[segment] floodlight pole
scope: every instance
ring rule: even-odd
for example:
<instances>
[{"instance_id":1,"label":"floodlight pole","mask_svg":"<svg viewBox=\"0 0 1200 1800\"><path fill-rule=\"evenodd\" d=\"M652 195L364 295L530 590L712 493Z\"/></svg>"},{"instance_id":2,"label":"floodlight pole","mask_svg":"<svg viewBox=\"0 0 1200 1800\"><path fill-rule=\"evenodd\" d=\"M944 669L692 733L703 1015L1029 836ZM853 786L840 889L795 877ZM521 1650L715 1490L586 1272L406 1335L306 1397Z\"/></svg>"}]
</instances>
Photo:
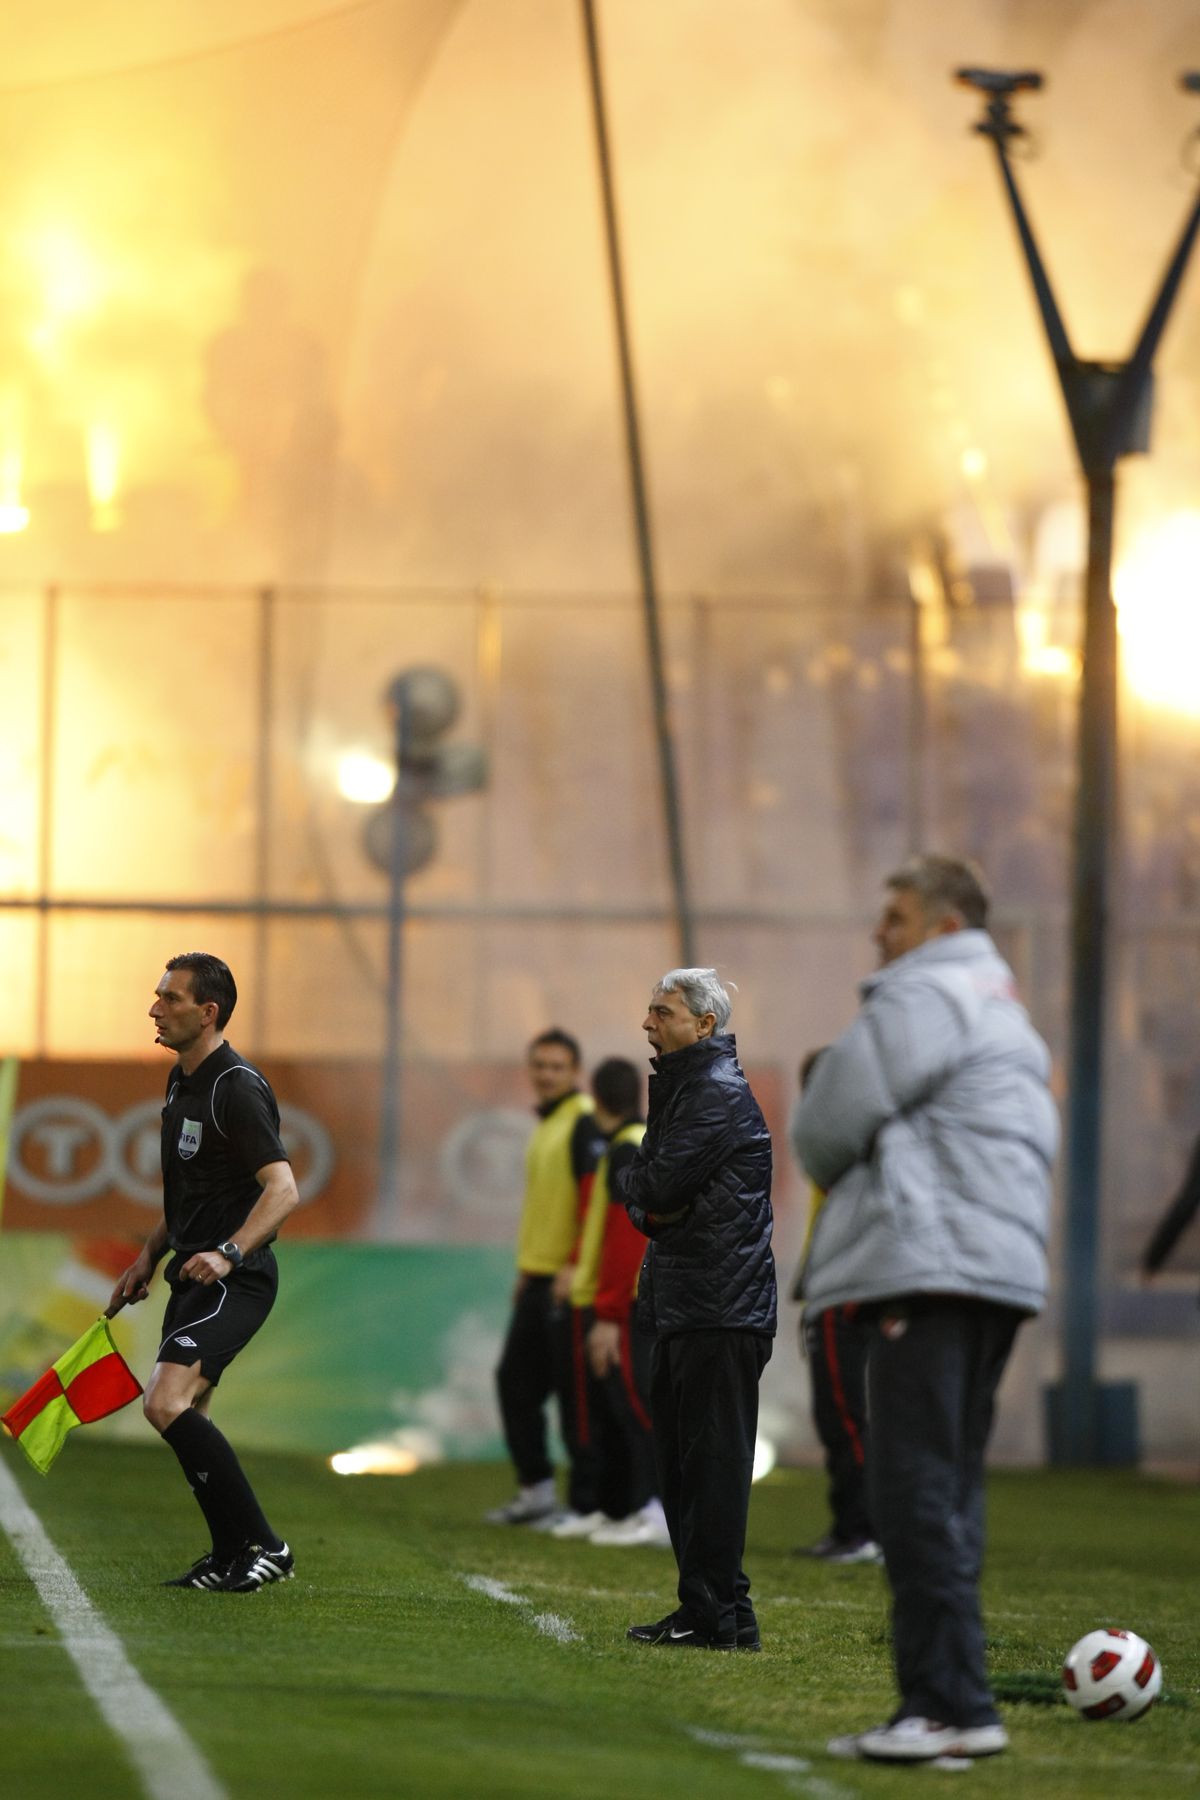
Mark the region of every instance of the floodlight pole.
<instances>
[{"instance_id":1,"label":"floodlight pole","mask_svg":"<svg viewBox=\"0 0 1200 1800\"><path fill-rule=\"evenodd\" d=\"M487 782L487 758L482 745L439 743L458 715L459 693L453 678L437 667L413 666L392 678L384 696L391 727L395 780L387 805L368 820L365 843L371 860L389 878L386 917L385 1038L381 1069L375 1235L391 1236L399 1213L403 1136L403 1022L404 938L408 911L405 880L422 868L433 852L437 834L423 809L425 802L478 792Z\"/></svg>"},{"instance_id":2,"label":"floodlight pole","mask_svg":"<svg viewBox=\"0 0 1200 1800\"><path fill-rule=\"evenodd\" d=\"M1137 1439L1133 1392L1106 1390L1096 1381L1097 1291L1104 1035L1110 888L1114 856L1117 788L1118 644L1111 582L1117 463L1123 456L1148 448L1153 359L1200 227L1199 191L1130 358L1125 363L1101 364L1080 360L1073 352L1014 174L1009 146L1024 130L1012 117L1013 94L1042 87L1042 77L1034 72L1010 75L984 70L962 70L956 78L986 95L984 118L974 128L993 144L1056 368L1088 496L1088 533L1073 846L1066 1192L1066 1256L1062 1330L1063 1379L1050 1415L1050 1460L1075 1466L1126 1460ZM1184 88L1197 92L1200 80L1184 76Z\"/></svg>"},{"instance_id":3,"label":"floodlight pole","mask_svg":"<svg viewBox=\"0 0 1200 1800\"><path fill-rule=\"evenodd\" d=\"M407 764L411 733L411 706L402 682L397 684L393 696L393 746L396 782L389 813L388 904L386 941L385 1012L385 1041L381 1067L377 1193L375 1222L377 1231L387 1231L399 1214L402 1055L403 1047L403 958L406 909L405 881L407 869L407 814L402 791L407 779Z\"/></svg>"},{"instance_id":4,"label":"floodlight pole","mask_svg":"<svg viewBox=\"0 0 1200 1800\"><path fill-rule=\"evenodd\" d=\"M641 590L662 803L680 966L694 966L697 959L694 921L686 859L678 773L665 671L658 593L621 258L616 203L594 0L581 0L591 102L601 188L609 276L620 372L625 440Z\"/></svg>"}]
</instances>

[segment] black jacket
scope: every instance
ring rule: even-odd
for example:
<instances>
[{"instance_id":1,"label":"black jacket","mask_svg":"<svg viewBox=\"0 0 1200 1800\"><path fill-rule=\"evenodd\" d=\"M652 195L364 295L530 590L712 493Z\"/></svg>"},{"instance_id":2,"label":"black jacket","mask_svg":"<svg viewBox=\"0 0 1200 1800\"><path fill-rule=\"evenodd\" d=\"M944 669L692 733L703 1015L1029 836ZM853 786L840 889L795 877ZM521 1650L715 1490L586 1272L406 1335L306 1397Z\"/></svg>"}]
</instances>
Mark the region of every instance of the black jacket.
<instances>
[{"instance_id":1,"label":"black jacket","mask_svg":"<svg viewBox=\"0 0 1200 1800\"><path fill-rule=\"evenodd\" d=\"M616 1183L632 1223L651 1239L639 1281L638 1321L659 1338L694 1330L729 1329L774 1334L776 1327L776 1280L771 1245L772 1217L770 1201L772 1162L770 1135L738 1061L734 1036L723 1033L653 1059L646 1137L629 1165L619 1173Z\"/></svg>"}]
</instances>

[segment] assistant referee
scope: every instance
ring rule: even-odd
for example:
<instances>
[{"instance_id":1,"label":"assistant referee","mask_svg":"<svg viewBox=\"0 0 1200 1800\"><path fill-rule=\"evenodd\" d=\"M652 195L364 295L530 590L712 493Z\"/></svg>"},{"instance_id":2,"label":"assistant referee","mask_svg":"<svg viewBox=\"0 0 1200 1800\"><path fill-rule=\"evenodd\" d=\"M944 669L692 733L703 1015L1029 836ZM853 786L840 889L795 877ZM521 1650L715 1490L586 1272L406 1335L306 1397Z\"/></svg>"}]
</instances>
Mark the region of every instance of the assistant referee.
<instances>
[{"instance_id":1,"label":"assistant referee","mask_svg":"<svg viewBox=\"0 0 1200 1800\"><path fill-rule=\"evenodd\" d=\"M112 1302L144 1300L157 1264L168 1251L173 1253L163 1275L171 1291L163 1322L163 1339L144 1397L144 1414L174 1452L208 1525L212 1546L186 1572L163 1585L227 1592L252 1592L293 1575L294 1554L269 1523L230 1444L208 1417L210 1398L226 1367L259 1329L274 1304L279 1274L270 1244L299 1199L294 1176L281 1140L279 1106L265 1077L226 1043L222 1034L236 1004L237 989L229 966L213 955L194 951L168 960L148 1014L156 1023L156 1042L176 1054L162 1115L163 1218L113 1290Z\"/></svg>"}]
</instances>

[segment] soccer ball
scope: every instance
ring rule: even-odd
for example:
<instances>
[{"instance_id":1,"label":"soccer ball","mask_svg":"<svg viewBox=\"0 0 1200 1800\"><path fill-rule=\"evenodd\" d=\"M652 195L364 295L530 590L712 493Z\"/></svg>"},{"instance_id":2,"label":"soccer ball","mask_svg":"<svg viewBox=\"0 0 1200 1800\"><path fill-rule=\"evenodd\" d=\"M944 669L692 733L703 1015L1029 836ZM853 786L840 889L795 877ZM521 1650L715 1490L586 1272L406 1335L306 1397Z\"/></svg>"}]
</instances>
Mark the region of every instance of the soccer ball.
<instances>
[{"instance_id":1,"label":"soccer ball","mask_svg":"<svg viewBox=\"0 0 1200 1800\"><path fill-rule=\"evenodd\" d=\"M1067 1701L1088 1720L1111 1719L1120 1722L1131 1722L1146 1714L1162 1688L1162 1668L1151 1646L1136 1633L1108 1628L1091 1631L1068 1651L1061 1674Z\"/></svg>"}]
</instances>

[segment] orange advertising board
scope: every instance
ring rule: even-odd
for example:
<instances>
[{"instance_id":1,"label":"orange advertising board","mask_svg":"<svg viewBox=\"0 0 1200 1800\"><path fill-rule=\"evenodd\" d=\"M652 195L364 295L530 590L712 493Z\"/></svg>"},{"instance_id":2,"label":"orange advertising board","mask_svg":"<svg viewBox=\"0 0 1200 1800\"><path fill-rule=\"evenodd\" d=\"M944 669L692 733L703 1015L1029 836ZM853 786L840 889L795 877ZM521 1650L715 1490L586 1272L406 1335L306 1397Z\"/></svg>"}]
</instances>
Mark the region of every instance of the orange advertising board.
<instances>
[{"instance_id":1,"label":"orange advertising board","mask_svg":"<svg viewBox=\"0 0 1200 1800\"><path fill-rule=\"evenodd\" d=\"M303 1204L287 1226L287 1236L418 1243L510 1245L514 1243L524 1181L524 1150L533 1120L524 1068L519 1064L416 1065L404 1069L399 1193L381 1201L377 1160L380 1074L377 1063L332 1061L271 1062L263 1066L280 1102L284 1140L296 1171ZM167 1064L162 1060L106 1062L32 1061L21 1065L9 1150L3 1221L4 1229L143 1238L161 1212L160 1121ZM771 1071L751 1075L770 1125L781 1125L779 1082ZM786 1160L777 1134L777 1162Z\"/></svg>"}]
</instances>

